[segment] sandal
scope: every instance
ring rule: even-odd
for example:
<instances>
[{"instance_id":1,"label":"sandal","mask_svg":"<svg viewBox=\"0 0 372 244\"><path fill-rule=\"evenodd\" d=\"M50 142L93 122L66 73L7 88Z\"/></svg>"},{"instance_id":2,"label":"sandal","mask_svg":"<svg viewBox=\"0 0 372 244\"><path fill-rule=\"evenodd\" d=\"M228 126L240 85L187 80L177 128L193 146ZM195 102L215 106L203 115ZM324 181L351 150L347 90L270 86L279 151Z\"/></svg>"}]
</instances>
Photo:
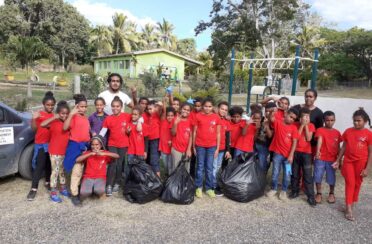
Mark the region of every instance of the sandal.
<instances>
[{"instance_id":1,"label":"sandal","mask_svg":"<svg viewBox=\"0 0 372 244\"><path fill-rule=\"evenodd\" d=\"M317 193L315 197L315 200L317 204L320 204L322 201L322 193Z\"/></svg>"},{"instance_id":2,"label":"sandal","mask_svg":"<svg viewBox=\"0 0 372 244\"><path fill-rule=\"evenodd\" d=\"M355 221L355 219L351 213L347 213L346 211L345 216L345 218L350 221Z\"/></svg>"},{"instance_id":3,"label":"sandal","mask_svg":"<svg viewBox=\"0 0 372 244\"><path fill-rule=\"evenodd\" d=\"M335 193L330 193L328 197L327 202L330 204L334 204L336 200L334 194Z\"/></svg>"}]
</instances>

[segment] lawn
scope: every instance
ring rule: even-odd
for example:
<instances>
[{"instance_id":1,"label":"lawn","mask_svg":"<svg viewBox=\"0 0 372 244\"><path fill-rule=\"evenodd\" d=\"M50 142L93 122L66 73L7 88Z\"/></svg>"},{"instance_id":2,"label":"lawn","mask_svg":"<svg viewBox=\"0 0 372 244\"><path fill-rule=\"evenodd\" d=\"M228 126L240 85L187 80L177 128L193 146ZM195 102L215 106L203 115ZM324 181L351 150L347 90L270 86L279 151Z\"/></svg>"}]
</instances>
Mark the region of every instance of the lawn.
<instances>
[{"instance_id":1,"label":"lawn","mask_svg":"<svg viewBox=\"0 0 372 244\"><path fill-rule=\"evenodd\" d=\"M38 75L40 80L39 82L42 83L52 82L54 76L60 76L63 74L69 82L73 80L75 73L63 72L40 72L36 74ZM30 71L28 75L25 71L15 71L17 72L12 72L12 73L14 76L15 81L28 81L31 74L32 74ZM3 71L0 71L0 80L5 80L4 75L7 72Z\"/></svg>"}]
</instances>

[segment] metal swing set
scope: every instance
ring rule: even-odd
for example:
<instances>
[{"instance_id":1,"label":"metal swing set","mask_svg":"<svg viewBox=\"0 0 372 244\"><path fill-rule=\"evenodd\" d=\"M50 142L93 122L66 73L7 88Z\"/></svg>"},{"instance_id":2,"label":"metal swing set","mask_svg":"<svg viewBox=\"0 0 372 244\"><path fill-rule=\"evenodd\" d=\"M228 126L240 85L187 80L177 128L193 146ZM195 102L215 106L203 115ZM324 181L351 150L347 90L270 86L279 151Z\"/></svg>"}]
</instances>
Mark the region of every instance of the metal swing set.
<instances>
[{"instance_id":1,"label":"metal swing set","mask_svg":"<svg viewBox=\"0 0 372 244\"><path fill-rule=\"evenodd\" d=\"M300 48L299 44L296 48L295 57L287 58L266 58L254 59L254 55L252 52L249 59L235 59L235 50L236 49L232 48L231 55L230 70L229 89L228 102L231 107L232 96L234 77L234 68L235 62L243 62L243 70L245 66L249 66L249 77L247 86L248 89L246 105L247 105L247 112L249 112L250 101L251 99L251 95L256 95L258 100L258 96L262 96L271 95L273 88L278 90L278 95L280 95L281 85L281 80L277 83L273 82L268 85L266 80L264 86L252 86L253 80L253 69L261 70L271 68L274 70L284 70L293 69L292 85L291 90L291 96L295 95L297 88L297 84L298 72L304 68L303 62L312 62L312 67L311 88L316 89L317 69L319 53L318 47L314 49L314 59L303 57L300 56Z\"/></svg>"}]
</instances>

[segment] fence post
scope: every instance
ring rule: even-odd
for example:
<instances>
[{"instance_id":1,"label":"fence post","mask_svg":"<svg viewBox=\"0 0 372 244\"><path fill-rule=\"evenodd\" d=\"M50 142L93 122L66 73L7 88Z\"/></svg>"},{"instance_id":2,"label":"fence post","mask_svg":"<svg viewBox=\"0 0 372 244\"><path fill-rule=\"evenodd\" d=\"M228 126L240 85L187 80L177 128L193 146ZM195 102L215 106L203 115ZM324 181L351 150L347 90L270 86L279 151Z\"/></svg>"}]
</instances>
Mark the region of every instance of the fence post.
<instances>
[{"instance_id":1,"label":"fence post","mask_svg":"<svg viewBox=\"0 0 372 244\"><path fill-rule=\"evenodd\" d=\"M74 78L74 94L80 94L80 77L79 75L75 75Z\"/></svg>"},{"instance_id":2,"label":"fence post","mask_svg":"<svg viewBox=\"0 0 372 244\"><path fill-rule=\"evenodd\" d=\"M312 66L312 74L311 85L311 89L316 89L317 72L318 58L319 53L319 49L317 48L315 48L314 53L314 60Z\"/></svg>"},{"instance_id":3,"label":"fence post","mask_svg":"<svg viewBox=\"0 0 372 244\"><path fill-rule=\"evenodd\" d=\"M247 94L246 109L247 113L251 112L250 111L250 105L251 95L251 91L253 79L253 64L251 61L249 68L249 76L248 85L247 89L248 88ZM254 57L254 53L251 53L250 58L251 59L255 58Z\"/></svg>"},{"instance_id":4,"label":"fence post","mask_svg":"<svg viewBox=\"0 0 372 244\"><path fill-rule=\"evenodd\" d=\"M231 53L230 71L229 90L228 101L229 106L231 106L232 100L232 91L233 87L234 73L235 54L235 50L233 47Z\"/></svg>"},{"instance_id":5,"label":"fence post","mask_svg":"<svg viewBox=\"0 0 372 244\"><path fill-rule=\"evenodd\" d=\"M298 71L300 58L300 47L298 44L296 47L295 60L295 64L293 74L292 88L291 95L294 96L296 95L296 88L298 75Z\"/></svg>"}]
</instances>

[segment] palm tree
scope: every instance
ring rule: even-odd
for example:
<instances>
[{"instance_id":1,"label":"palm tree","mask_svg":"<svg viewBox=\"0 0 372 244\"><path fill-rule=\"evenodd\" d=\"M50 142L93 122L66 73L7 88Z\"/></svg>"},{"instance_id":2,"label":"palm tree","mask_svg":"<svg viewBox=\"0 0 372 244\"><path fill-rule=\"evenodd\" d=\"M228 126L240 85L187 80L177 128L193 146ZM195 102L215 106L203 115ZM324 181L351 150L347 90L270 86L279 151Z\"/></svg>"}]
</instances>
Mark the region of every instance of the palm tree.
<instances>
[{"instance_id":1,"label":"palm tree","mask_svg":"<svg viewBox=\"0 0 372 244\"><path fill-rule=\"evenodd\" d=\"M101 56L107 54L111 54L112 52L112 44L113 46L112 37L112 33L108 27L103 25L99 25L93 29L91 33L90 42L97 47L97 52L98 56Z\"/></svg>"},{"instance_id":2,"label":"palm tree","mask_svg":"<svg viewBox=\"0 0 372 244\"><path fill-rule=\"evenodd\" d=\"M115 53L118 55L119 51L125 52L129 52L133 49L132 48L136 49L137 47L137 43L140 41L136 32L136 24L127 20L127 16L121 13L116 13L113 17L113 25L112 29L113 33L113 41L115 49Z\"/></svg>"},{"instance_id":3,"label":"palm tree","mask_svg":"<svg viewBox=\"0 0 372 244\"><path fill-rule=\"evenodd\" d=\"M304 57L307 55L310 57L312 56L312 51L314 48L318 48L324 46L326 43L326 39L322 38L321 37L319 28L314 26L303 26L302 28L302 32L296 36L293 42L294 44L299 45L301 46L302 50L301 56Z\"/></svg>"},{"instance_id":4,"label":"palm tree","mask_svg":"<svg viewBox=\"0 0 372 244\"><path fill-rule=\"evenodd\" d=\"M174 26L163 18L163 22L162 23L158 22L157 25L157 27L160 33L159 43L161 47L169 49L176 49L176 39L172 32L174 30Z\"/></svg>"},{"instance_id":5,"label":"palm tree","mask_svg":"<svg viewBox=\"0 0 372 244\"><path fill-rule=\"evenodd\" d=\"M158 33L155 32L155 28L154 26L150 24L146 24L144 28L142 28L142 34L141 32L142 39L144 43L144 47L145 49L149 49L156 48L156 47L158 40Z\"/></svg>"}]
</instances>

